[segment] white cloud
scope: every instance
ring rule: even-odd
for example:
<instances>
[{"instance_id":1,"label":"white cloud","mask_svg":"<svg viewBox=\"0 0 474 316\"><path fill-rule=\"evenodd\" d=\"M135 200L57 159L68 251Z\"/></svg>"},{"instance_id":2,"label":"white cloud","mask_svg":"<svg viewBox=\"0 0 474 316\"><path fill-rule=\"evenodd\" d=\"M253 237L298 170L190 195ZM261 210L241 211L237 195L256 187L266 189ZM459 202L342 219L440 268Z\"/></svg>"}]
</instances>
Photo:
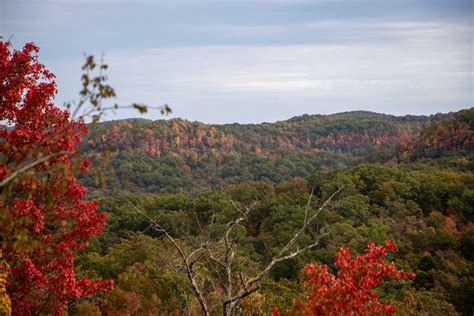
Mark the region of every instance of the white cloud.
<instances>
[{"instance_id":1,"label":"white cloud","mask_svg":"<svg viewBox=\"0 0 474 316\"><path fill-rule=\"evenodd\" d=\"M267 114L278 119L286 118L289 108L297 114L334 111L354 107L398 114L407 113L426 113L442 111L442 106L469 106L459 102L469 99L469 92L472 88L472 74L469 70L471 56L454 48L425 47L420 44L400 47L389 45L384 47L352 45L323 46L315 45L261 47L231 46L225 47L217 46L158 49L108 53L107 61L111 67L110 76L122 102L142 101L151 104L170 103L179 116L217 122L239 120L251 121L256 118L246 115L259 108L260 112L272 111L275 101L281 106L280 114L275 112ZM213 112L217 111L221 114L217 117ZM236 112L248 113L239 116Z\"/></svg>"},{"instance_id":2,"label":"white cloud","mask_svg":"<svg viewBox=\"0 0 474 316\"><path fill-rule=\"evenodd\" d=\"M209 46L175 47L107 52L106 60L110 67L111 82L117 90L121 103L140 101L150 104L171 103L177 116L214 122L277 120L304 113L323 113L354 109L363 109L396 114L444 112L473 105L472 47L470 42L465 41L466 25L461 23L432 23L405 21L332 21L313 24L304 27L316 28L359 28L358 36L364 36L360 29L374 29L400 37L403 41L356 41L341 45L327 43L278 46L274 45L260 46L219 45ZM80 61L54 60L49 64L54 65L63 93L76 93L78 82L73 88L66 86L80 76L78 72ZM124 112L121 117L134 116L134 112ZM244 32L253 32L250 28L244 26L240 30ZM280 31L267 26L264 31ZM247 115L257 111L258 115Z\"/></svg>"}]
</instances>

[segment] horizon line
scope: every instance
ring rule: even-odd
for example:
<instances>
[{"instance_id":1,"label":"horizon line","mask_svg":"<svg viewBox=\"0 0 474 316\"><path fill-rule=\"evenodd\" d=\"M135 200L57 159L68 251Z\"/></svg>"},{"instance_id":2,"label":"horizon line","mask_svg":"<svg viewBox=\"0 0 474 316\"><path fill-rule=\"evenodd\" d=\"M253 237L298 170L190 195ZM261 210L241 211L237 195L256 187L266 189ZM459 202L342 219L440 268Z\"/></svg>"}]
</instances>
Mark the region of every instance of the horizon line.
<instances>
[{"instance_id":1,"label":"horizon line","mask_svg":"<svg viewBox=\"0 0 474 316\"><path fill-rule=\"evenodd\" d=\"M430 117L440 115L448 115L456 113L473 108L474 106L468 106L470 107L463 108L457 111L442 112L438 112L429 114L408 114L398 115L386 113L370 111L368 110L356 110L337 112L326 114L315 113L313 114L306 113L299 115L293 116L286 119L273 121L264 121L256 123L242 123L238 122L226 123L217 123L205 122L197 120L191 120L186 118L180 117L174 117L166 118L167 115L165 115L161 118L155 119L143 117L134 117L104 120L97 123L107 123L123 121L134 121L138 120L153 121L169 121L178 120L187 121L193 123L200 123L208 125L249 125L272 124L282 122L286 122L298 118L309 116L309 117L316 116L326 117L330 116L346 114L351 114L362 113L399 118L408 117Z\"/></svg>"}]
</instances>

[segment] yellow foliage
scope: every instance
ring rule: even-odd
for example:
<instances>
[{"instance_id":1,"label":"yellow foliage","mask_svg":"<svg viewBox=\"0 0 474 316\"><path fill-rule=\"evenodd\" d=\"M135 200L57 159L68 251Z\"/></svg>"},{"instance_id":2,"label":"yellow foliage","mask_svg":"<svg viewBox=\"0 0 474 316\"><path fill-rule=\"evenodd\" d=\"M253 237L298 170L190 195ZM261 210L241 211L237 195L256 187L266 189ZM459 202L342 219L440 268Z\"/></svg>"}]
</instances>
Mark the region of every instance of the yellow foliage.
<instances>
[{"instance_id":1,"label":"yellow foliage","mask_svg":"<svg viewBox=\"0 0 474 316\"><path fill-rule=\"evenodd\" d=\"M10 267L6 261L2 259L2 249L0 249L0 315L9 316L11 315L11 301L6 289L7 280L10 272Z\"/></svg>"}]
</instances>

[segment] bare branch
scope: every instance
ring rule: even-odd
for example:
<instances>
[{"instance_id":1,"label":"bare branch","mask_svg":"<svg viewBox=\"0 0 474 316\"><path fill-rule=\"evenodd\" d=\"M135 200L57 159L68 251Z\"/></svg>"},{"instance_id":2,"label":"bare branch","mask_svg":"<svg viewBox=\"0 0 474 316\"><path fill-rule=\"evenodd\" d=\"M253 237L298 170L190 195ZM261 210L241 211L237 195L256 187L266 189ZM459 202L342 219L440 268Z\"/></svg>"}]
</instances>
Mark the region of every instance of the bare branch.
<instances>
[{"instance_id":1,"label":"bare branch","mask_svg":"<svg viewBox=\"0 0 474 316\"><path fill-rule=\"evenodd\" d=\"M0 188L4 187L5 186L10 182L23 173L24 173L40 164L41 164L55 157L65 154L69 154L72 152L66 151L62 151L57 153L56 153L45 156L34 161L30 163L15 171L5 178L0 182Z\"/></svg>"},{"instance_id":2,"label":"bare branch","mask_svg":"<svg viewBox=\"0 0 474 316\"><path fill-rule=\"evenodd\" d=\"M307 208L305 211L305 220L302 226L280 251L277 255L272 258L272 259L262 271L252 278L247 281L239 292L230 299L231 303L236 301L246 296L254 284L259 282L263 277L267 275L270 271L277 263L293 258L302 253L317 246L321 238L327 234L320 235L314 243L292 252L288 254L286 254L288 251L295 243L299 237L320 213L330 202L343 188L345 186L341 186L338 190L333 193L317 210L315 213L308 218L306 214L307 214Z\"/></svg>"},{"instance_id":3,"label":"bare branch","mask_svg":"<svg viewBox=\"0 0 474 316\"><path fill-rule=\"evenodd\" d=\"M204 282L204 278L199 273L193 269L195 264L202 258L207 261L207 265L215 270L216 276L223 272L225 280L219 281L225 292L219 299L222 305L224 315L231 315L242 299L259 290L259 283L270 271L274 266L280 262L288 260L297 256L308 250L312 249L318 245L321 238L329 233L318 233L311 244L301 247L295 247L299 239L306 231L311 230L311 225L317 217L343 188L342 185L312 213L311 208L313 196L313 189L304 209L304 219L299 228L277 254L273 256L268 264L254 276L245 281L241 271L235 271L234 260L236 253L236 245L232 234L238 225L247 219L255 204L244 206L234 200L223 191L223 195L227 198L237 214L236 218L228 222L221 238L214 242L210 241L210 230L207 231L207 239L203 242L188 255L172 236L154 220L127 200L137 212L149 219L154 229L164 234L166 238L170 240L181 256L183 267L186 271L187 277L191 284L195 295L198 300L204 315L210 315L206 300L202 291L203 284L199 285L198 281ZM215 288L216 286L211 271L207 277ZM204 232L201 226L200 231L203 236ZM215 306L211 306L211 311L215 309ZM212 224L214 220L214 214L211 220Z\"/></svg>"},{"instance_id":4,"label":"bare branch","mask_svg":"<svg viewBox=\"0 0 474 316\"><path fill-rule=\"evenodd\" d=\"M179 245L173 237L157 222L147 214L134 205L129 199L125 197L125 198L129 205L131 205L134 210L143 216L147 218L150 222L154 224L154 229L158 231L163 233L166 237L173 245L178 252L182 259L182 262L185 267L188 279L191 283L196 296L198 300L204 315L209 315L207 304L203 294L200 288L197 283L194 270L193 271L194 262L191 266L191 257L186 255L185 251ZM192 254L194 255L196 252L195 250Z\"/></svg>"}]
</instances>

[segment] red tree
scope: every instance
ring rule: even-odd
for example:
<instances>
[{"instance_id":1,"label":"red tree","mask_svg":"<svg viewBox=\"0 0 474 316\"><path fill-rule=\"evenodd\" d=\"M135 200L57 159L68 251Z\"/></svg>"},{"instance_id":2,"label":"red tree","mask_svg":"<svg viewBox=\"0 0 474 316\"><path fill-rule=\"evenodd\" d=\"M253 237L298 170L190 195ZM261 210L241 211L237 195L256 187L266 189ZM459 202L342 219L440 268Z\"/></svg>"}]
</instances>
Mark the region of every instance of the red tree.
<instances>
[{"instance_id":1,"label":"red tree","mask_svg":"<svg viewBox=\"0 0 474 316\"><path fill-rule=\"evenodd\" d=\"M82 135L88 131L82 119L71 122L68 112L60 109L52 102L57 89L53 76L37 59L38 48L33 44L26 44L20 51L12 51L10 43L0 42L0 229L4 257L12 268L7 288L13 304L13 315L47 312L61 315L63 308L74 298L90 295L102 289L111 288L111 281L91 281L86 278L77 278L74 271L74 255L87 247L90 238L102 232L106 214L97 214L97 201L84 200L86 189L76 181L77 173L86 172L89 163L87 159L81 159L78 150Z\"/></svg>"},{"instance_id":2,"label":"red tree","mask_svg":"<svg viewBox=\"0 0 474 316\"><path fill-rule=\"evenodd\" d=\"M398 270L393 262L388 263L383 260L388 251L396 251L398 245L387 239L386 247L369 242L368 247L363 255L359 254L351 258L349 249L345 247L341 248L336 256L335 265L340 268L336 276L328 271L328 267L324 264L317 266L312 263L306 265L305 270L307 277L306 281L311 285L311 291L305 300L299 299L295 300L292 307L287 311L285 315L383 315L396 312L394 307L387 303L383 304L379 302L378 295L372 290L376 287L386 281L414 278L414 274ZM274 308L274 315L280 315L279 309Z\"/></svg>"}]
</instances>

